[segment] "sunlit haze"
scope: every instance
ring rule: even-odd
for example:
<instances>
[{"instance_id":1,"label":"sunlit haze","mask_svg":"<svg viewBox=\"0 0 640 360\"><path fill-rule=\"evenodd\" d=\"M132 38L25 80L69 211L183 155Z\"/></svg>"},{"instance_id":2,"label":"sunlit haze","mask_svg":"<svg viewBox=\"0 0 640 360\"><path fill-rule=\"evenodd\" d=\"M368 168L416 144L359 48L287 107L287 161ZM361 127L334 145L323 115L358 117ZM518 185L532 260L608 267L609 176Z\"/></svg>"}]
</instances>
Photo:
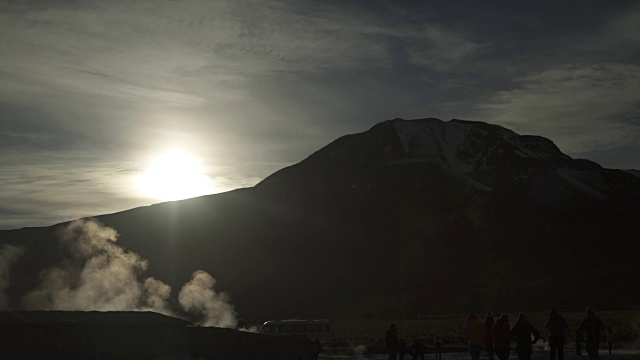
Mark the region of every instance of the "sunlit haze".
<instances>
[{"instance_id":1,"label":"sunlit haze","mask_svg":"<svg viewBox=\"0 0 640 360\"><path fill-rule=\"evenodd\" d=\"M159 200L167 201L184 199L213 193L215 189L213 182L205 173L203 167L199 161L184 151L178 150L171 150L166 153L159 155L149 166L136 180L137 188L142 195Z\"/></svg>"}]
</instances>

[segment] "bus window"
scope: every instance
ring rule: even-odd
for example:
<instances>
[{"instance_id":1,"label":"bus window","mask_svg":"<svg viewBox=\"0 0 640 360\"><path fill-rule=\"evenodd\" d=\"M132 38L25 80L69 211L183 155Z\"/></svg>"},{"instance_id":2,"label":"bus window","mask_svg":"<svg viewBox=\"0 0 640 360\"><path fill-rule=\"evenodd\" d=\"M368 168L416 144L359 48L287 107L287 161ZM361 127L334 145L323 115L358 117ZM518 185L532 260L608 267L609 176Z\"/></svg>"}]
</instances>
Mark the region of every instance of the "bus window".
<instances>
[{"instance_id":1,"label":"bus window","mask_svg":"<svg viewBox=\"0 0 640 360\"><path fill-rule=\"evenodd\" d=\"M285 324L287 325L280 325L279 328L279 333L284 333L284 334L288 333L292 333L293 332L293 328L292 325L291 325Z\"/></svg>"},{"instance_id":2,"label":"bus window","mask_svg":"<svg viewBox=\"0 0 640 360\"><path fill-rule=\"evenodd\" d=\"M289 320L283 320L269 321L264 323L259 333L278 335L288 335L297 334L304 335L311 340L318 338L323 344L327 344L331 342L332 332L330 320L326 319L314 320L293 319Z\"/></svg>"}]
</instances>

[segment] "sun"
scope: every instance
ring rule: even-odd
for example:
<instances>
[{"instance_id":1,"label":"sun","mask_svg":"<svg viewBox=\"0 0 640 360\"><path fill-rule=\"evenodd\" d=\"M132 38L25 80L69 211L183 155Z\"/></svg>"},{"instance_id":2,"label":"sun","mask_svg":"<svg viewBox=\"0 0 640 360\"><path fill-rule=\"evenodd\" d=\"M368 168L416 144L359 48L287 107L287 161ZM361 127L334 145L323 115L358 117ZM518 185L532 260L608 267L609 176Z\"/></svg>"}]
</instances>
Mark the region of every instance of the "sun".
<instances>
[{"instance_id":1,"label":"sun","mask_svg":"<svg viewBox=\"0 0 640 360\"><path fill-rule=\"evenodd\" d=\"M193 157L184 151L178 150L171 150L155 158L149 166L136 180L138 189L144 196L166 201L185 199L213 193L214 191L213 181L207 176L201 164Z\"/></svg>"}]
</instances>

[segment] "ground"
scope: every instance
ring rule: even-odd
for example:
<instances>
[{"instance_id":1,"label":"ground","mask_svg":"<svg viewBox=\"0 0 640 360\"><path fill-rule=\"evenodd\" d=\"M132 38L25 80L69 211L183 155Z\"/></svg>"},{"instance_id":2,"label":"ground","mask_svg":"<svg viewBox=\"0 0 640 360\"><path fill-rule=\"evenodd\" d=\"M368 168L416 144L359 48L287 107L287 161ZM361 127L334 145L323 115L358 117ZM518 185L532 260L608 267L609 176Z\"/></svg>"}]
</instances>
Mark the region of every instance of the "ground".
<instances>
[{"instance_id":1,"label":"ground","mask_svg":"<svg viewBox=\"0 0 640 360\"><path fill-rule=\"evenodd\" d=\"M462 330L467 314L421 316L419 319L356 319L333 319L333 335L334 343L343 349L332 355L324 354L320 359L354 359L377 360L386 359L383 336L391 323L396 324L399 336L409 344L415 339L423 341L427 346L431 346L436 335L441 337L445 347L449 348L451 352L443 353L442 360L470 359L465 346L466 342ZM612 310L610 311L599 311L595 314L601 317L606 326L611 327L616 335L613 354L609 356L606 350L606 343L601 343L601 360L640 360L640 339L638 332L640 321L640 310ZM544 326L548 317L548 311L526 313L531 323L541 332L542 338L536 345L538 351L534 351L532 360L549 360L549 352L545 342L548 334ZM570 327L567 333L567 343L565 347L565 360L590 360L586 354L579 356L575 355L573 332L585 315L584 311L563 311L562 315L566 317ZM518 313L510 313L512 326ZM512 350L510 359L517 359L516 352ZM434 360L432 354L424 360ZM487 360L485 352L480 360ZM405 356L405 360L412 360L410 356Z\"/></svg>"},{"instance_id":2,"label":"ground","mask_svg":"<svg viewBox=\"0 0 640 360\"><path fill-rule=\"evenodd\" d=\"M385 360L389 358L386 354L375 354L362 356L354 355L321 355L319 359L323 360ZM600 360L636 360L640 359L640 350L636 350L632 351L614 351L611 356L605 351L600 352ZM470 357L468 353L460 352L458 353L446 353L442 355L442 360L470 360ZM532 360L549 360L549 351L535 351L532 356ZM590 360L586 354L579 356L565 352L565 360ZM512 352L509 359L517 360L516 352ZM426 356L425 360L433 360L435 355L431 354ZM481 360L487 360L486 353L481 356ZM409 357L405 356L405 360L412 360L410 356Z\"/></svg>"}]
</instances>

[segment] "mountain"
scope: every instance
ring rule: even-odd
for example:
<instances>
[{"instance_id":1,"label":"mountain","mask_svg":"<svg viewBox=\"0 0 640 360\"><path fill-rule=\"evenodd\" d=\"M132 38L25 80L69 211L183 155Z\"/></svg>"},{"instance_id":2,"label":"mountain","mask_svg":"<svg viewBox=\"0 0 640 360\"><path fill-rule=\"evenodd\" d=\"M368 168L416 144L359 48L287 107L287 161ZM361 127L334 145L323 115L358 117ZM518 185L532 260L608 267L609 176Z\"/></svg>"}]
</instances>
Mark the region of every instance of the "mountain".
<instances>
[{"instance_id":1,"label":"mountain","mask_svg":"<svg viewBox=\"0 0 640 360\"><path fill-rule=\"evenodd\" d=\"M546 308L551 305L580 306L591 304L613 307L640 301L640 289L633 285L640 274L637 220L640 216L640 178L628 171L606 169L588 160L574 159L562 153L548 138L518 134L500 126L475 121L426 119L410 120L395 119L379 123L366 132L341 137L299 163L279 170L252 188L149 206L97 217L99 221L121 233L117 243L149 260L148 273L178 289L195 269L205 269L218 280L218 288L229 293L241 317L251 320L285 317L319 316L411 316L428 312L497 309L521 310ZM23 295L37 284L39 271L71 256L55 239L58 226L0 231L0 242L23 246L29 250L11 269L7 298L10 306L20 308Z\"/></svg>"}]
</instances>

